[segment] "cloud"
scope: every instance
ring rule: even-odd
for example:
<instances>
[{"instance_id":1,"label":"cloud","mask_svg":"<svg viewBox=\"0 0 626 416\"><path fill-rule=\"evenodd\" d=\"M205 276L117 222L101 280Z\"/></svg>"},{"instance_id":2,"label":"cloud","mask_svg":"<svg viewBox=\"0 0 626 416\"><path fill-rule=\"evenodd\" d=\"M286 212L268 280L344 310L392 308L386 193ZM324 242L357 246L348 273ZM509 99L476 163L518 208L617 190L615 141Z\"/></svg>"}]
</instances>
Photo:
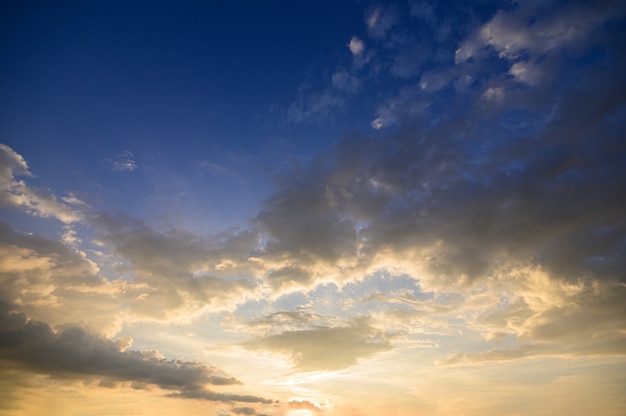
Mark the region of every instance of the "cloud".
<instances>
[{"instance_id":1,"label":"cloud","mask_svg":"<svg viewBox=\"0 0 626 416\"><path fill-rule=\"evenodd\" d=\"M458 309L467 308L467 321L488 341L511 337L540 354L566 354L536 346L551 342L547 336L554 333L573 356L614 354L624 327L616 300L624 301L624 293L617 289L611 298L590 287L619 287L624 283L622 270L626 267L624 206L620 190L625 187L622 139L625 84L620 74L624 62L608 44L580 54L591 53L607 65L584 66L571 71L557 85L541 81L547 73L570 68L571 64L549 56L542 59L510 61L503 73L487 75L485 64L454 69L447 79L457 81L457 95L429 93L418 85L406 87L379 109L375 126L395 124L396 129L381 137L357 133L343 139L307 165L294 167L278 177L276 192L264 204L254 224L267 242L254 258L264 268L266 285L280 293L289 287L308 288L331 281L341 288L383 269L394 276L407 275L417 280L421 290L458 297ZM298 360L298 349L281 345L307 336L309 329L266 336L265 348L289 353ZM577 319L603 330L588 333L591 344L570 338ZM611 311L592 319L583 314L603 299ZM474 317L486 311L492 312L490 325ZM442 115L440 108L455 108L455 116ZM471 295L472 290L484 290L484 299ZM434 73L424 75L424 80L434 79ZM499 305L492 311L488 302ZM511 45L507 53L519 50ZM612 325L601 325L603 318Z\"/></svg>"},{"instance_id":2,"label":"cloud","mask_svg":"<svg viewBox=\"0 0 626 416\"><path fill-rule=\"evenodd\" d=\"M376 39L384 38L387 33L395 24L397 19L396 14L396 10L392 7L375 6L369 10L366 15L365 21L369 36Z\"/></svg>"},{"instance_id":3,"label":"cloud","mask_svg":"<svg viewBox=\"0 0 626 416\"><path fill-rule=\"evenodd\" d=\"M99 337L78 326L67 325L55 332L47 323L27 319L23 313L14 312L15 307L3 302L0 306L0 355L3 360L37 373L46 374L62 378L102 378L114 381L134 382L136 386L154 385L166 390L174 390L173 396L224 402L234 401L271 403L271 400L253 396L243 396L224 393L216 393L206 389L207 385L224 385L241 384L238 380L228 376L218 369L197 363L180 360L167 360L155 351L134 351L126 349L130 343L125 338L119 342Z\"/></svg>"},{"instance_id":4,"label":"cloud","mask_svg":"<svg viewBox=\"0 0 626 416\"><path fill-rule=\"evenodd\" d=\"M238 407L232 409L235 414L242 415L257 415L257 411L253 408L249 407Z\"/></svg>"},{"instance_id":5,"label":"cloud","mask_svg":"<svg viewBox=\"0 0 626 416\"><path fill-rule=\"evenodd\" d=\"M508 11L500 10L492 18L461 44L455 55L456 63L462 63L471 58L483 58L489 50L495 51L499 57L516 62L525 53L535 57L565 48L581 48L593 39L591 35L595 29L606 21L623 17L624 11L617 2L608 1L584 5L580 2L573 2L564 7L542 6L538 3L528 2Z\"/></svg>"},{"instance_id":6,"label":"cloud","mask_svg":"<svg viewBox=\"0 0 626 416\"><path fill-rule=\"evenodd\" d=\"M412 47L401 50L395 56L389 68L390 74L395 77L407 79L417 75L421 65L427 58L428 51L420 47L411 46Z\"/></svg>"},{"instance_id":7,"label":"cloud","mask_svg":"<svg viewBox=\"0 0 626 416\"><path fill-rule=\"evenodd\" d=\"M338 69L332 76L332 85L339 90L347 93L352 94L359 92L361 88L361 84L360 80L356 77L352 75L347 71L342 69Z\"/></svg>"},{"instance_id":8,"label":"cloud","mask_svg":"<svg viewBox=\"0 0 626 416\"><path fill-rule=\"evenodd\" d=\"M320 408L313 403L309 401L305 400L297 401L299 400L292 400L294 401L289 401L289 408L294 409L299 409L308 410L316 412L320 412L321 410Z\"/></svg>"},{"instance_id":9,"label":"cloud","mask_svg":"<svg viewBox=\"0 0 626 416\"><path fill-rule=\"evenodd\" d=\"M390 98L377 109L377 117L371 122L371 126L376 130L395 125L404 125L412 120L417 118L421 115L429 114L428 110L431 105L431 101L422 92L420 86L407 86L400 89L397 95Z\"/></svg>"},{"instance_id":10,"label":"cloud","mask_svg":"<svg viewBox=\"0 0 626 416\"><path fill-rule=\"evenodd\" d=\"M208 171L217 174L221 174L228 170L227 169L226 167L218 163L213 162L206 160L204 160L197 163L197 166Z\"/></svg>"},{"instance_id":11,"label":"cloud","mask_svg":"<svg viewBox=\"0 0 626 416\"><path fill-rule=\"evenodd\" d=\"M270 351L289 354L294 362L295 366L301 371L332 370L342 369L357 364L359 359L371 357L378 353L390 350L391 346L383 333L375 330L363 320L358 320L345 327L320 327L308 330L294 331L288 331L247 342L243 346L249 349Z\"/></svg>"},{"instance_id":12,"label":"cloud","mask_svg":"<svg viewBox=\"0 0 626 416\"><path fill-rule=\"evenodd\" d=\"M350 39L348 46L350 50L353 55L359 55L363 52L365 48L364 44L362 40L355 36Z\"/></svg>"},{"instance_id":13,"label":"cloud","mask_svg":"<svg viewBox=\"0 0 626 416\"><path fill-rule=\"evenodd\" d=\"M252 395L244 395L224 393L219 393L208 390L197 388L183 390L177 393L172 393L167 396L170 397L194 399L213 401L229 403L233 402L272 404L275 401Z\"/></svg>"},{"instance_id":14,"label":"cloud","mask_svg":"<svg viewBox=\"0 0 626 416\"><path fill-rule=\"evenodd\" d=\"M544 81L546 77L546 70L547 64L539 65L534 62L521 61L515 63L510 67L509 72L517 81L529 85L537 85Z\"/></svg>"},{"instance_id":15,"label":"cloud","mask_svg":"<svg viewBox=\"0 0 626 416\"><path fill-rule=\"evenodd\" d=\"M99 241L129 265L124 270L133 274L135 284L126 286L125 296L129 298L131 310L138 316L143 316L148 319L190 319L209 309L220 310L231 309L250 297L254 297L259 285L253 280L245 277L229 278L234 275L243 276L256 274L247 260L258 244L258 235L254 231L216 236L212 239L203 238L188 231L173 229L167 232L160 232L135 219L101 214L94 219L94 224L99 233Z\"/></svg>"},{"instance_id":16,"label":"cloud","mask_svg":"<svg viewBox=\"0 0 626 416\"><path fill-rule=\"evenodd\" d=\"M11 229L10 225L0 222L0 300L13 304L19 304L28 315L37 319L45 319L55 325L70 322L83 323L100 332L110 334L118 331L124 319L124 312L119 309L119 300L114 296L123 294L123 285L109 281L100 275L99 267L82 253L60 242L35 235L22 234ZM89 310L90 314L85 314L84 310Z\"/></svg>"},{"instance_id":17,"label":"cloud","mask_svg":"<svg viewBox=\"0 0 626 416\"><path fill-rule=\"evenodd\" d=\"M110 167L113 171L118 172L130 172L135 171L137 167L136 163L134 159L134 154L128 150L124 150L124 151L112 158L108 158L103 161L106 165Z\"/></svg>"},{"instance_id":18,"label":"cloud","mask_svg":"<svg viewBox=\"0 0 626 416\"><path fill-rule=\"evenodd\" d=\"M339 95L330 90L325 90L320 93L312 93L301 97L288 108L287 115L288 121L297 124L302 123L307 124L321 120L331 116L334 112L343 108L345 104L345 99Z\"/></svg>"},{"instance_id":19,"label":"cloud","mask_svg":"<svg viewBox=\"0 0 626 416\"><path fill-rule=\"evenodd\" d=\"M67 204L58 200L50 191L29 187L24 180L16 179L21 176L33 177L24 158L6 145L0 143L0 204L25 210L28 214L39 217L52 217L64 223L68 224L80 221L84 218L79 211L73 209ZM68 202L82 204L82 202L72 197Z\"/></svg>"}]
</instances>

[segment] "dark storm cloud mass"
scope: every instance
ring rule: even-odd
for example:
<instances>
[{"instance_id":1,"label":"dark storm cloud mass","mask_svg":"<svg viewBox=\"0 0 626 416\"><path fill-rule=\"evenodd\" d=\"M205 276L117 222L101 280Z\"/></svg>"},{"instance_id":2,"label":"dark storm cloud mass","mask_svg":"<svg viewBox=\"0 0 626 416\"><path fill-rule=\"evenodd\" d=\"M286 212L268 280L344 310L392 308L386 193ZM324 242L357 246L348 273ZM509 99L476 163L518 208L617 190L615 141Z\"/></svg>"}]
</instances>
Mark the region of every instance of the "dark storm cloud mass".
<instances>
[{"instance_id":1,"label":"dark storm cloud mass","mask_svg":"<svg viewBox=\"0 0 626 416\"><path fill-rule=\"evenodd\" d=\"M205 389L207 385L219 386L241 384L237 379L228 376L218 369L201 364L182 360L167 360L155 351L133 351L126 349L129 345L128 339L110 340L93 334L78 326L66 326L56 331L44 322L28 320L23 313L14 312L14 308L3 302L0 306L0 359L6 363L36 372L63 378L102 378L113 381L132 382L137 386L146 385L155 385L163 389L179 391L171 396L226 402L234 401L271 403L271 400L249 395L242 395L214 392Z\"/></svg>"}]
</instances>

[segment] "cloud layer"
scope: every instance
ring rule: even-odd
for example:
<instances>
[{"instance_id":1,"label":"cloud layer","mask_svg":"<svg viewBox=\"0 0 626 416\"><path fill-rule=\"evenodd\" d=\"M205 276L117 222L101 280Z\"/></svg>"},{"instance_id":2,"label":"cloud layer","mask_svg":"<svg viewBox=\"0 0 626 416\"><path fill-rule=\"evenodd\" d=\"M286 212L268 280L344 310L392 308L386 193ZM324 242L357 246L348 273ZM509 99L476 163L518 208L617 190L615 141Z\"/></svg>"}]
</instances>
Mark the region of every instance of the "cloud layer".
<instances>
[{"instance_id":1,"label":"cloud layer","mask_svg":"<svg viewBox=\"0 0 626 416\"><path fill-rule=\"evenodd\" d=\"M108 340L87 332L84 328L76 326L67 326L55 332L45 322L28 320L23 313L11 312L14 308L5 303L1 303L0 330L2 341L0 345L0 356L3 361L34 371L60 377L104 378L110 382L131 382L140 387L144 385L154 385L166 390L174 390L173 397L182 397L224 402L234 401L269 403L273 400L253 396L211 392L205 388L209 385L219 386L241 384L237 379L226 375L216 368L210 368L200 363L186 362L182 360L167 360L155 351L132 351L127 349L130 345L129 339Z\"/></svg>"}]
</instances>

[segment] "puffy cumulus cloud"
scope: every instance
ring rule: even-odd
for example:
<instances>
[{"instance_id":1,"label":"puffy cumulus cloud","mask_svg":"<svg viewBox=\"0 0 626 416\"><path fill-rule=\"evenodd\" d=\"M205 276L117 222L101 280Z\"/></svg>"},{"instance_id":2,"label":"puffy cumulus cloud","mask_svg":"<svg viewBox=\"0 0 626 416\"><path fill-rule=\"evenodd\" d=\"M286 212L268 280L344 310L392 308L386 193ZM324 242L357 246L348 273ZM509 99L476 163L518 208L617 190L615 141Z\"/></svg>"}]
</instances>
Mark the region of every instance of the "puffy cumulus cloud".
<instances>
[{"instance_id":1,"label":"puffy cumulus cloud","mask_svg":"<svg viewBox=\"0 0 626 416\"><path fill-rule=\"evenodd\" d=\"M291 357L296 368L301 371L334 370L346 368L358 363L359 359L369 358L377 354L391 349L391 345L386 334L374 329L363 319L352 321L348 326L330 327L319 327L307 330L293 331L288 331L250 341L242 345L248 349L269 351L287 354Z\"/></svg>"},{"instance_id":2,"label":"puffy cumulus cloud","mask_svg":"<svg viewBox=\"0 0 626 416\"><path fill-rule=\"evenodd\" d=\"M134 154L128 150L124 150L124 151L112 158L107 158L103 160L103 163L111 169L116 172L131 172L137 169L136 163L134 159Z\"/></svg>"},{"instance_id":3,"label":"puffy cumulus cloud","mask_svg":"<svg viewBox=\"0 0 626 416\"><path fill-rule=\"evenodd\" d=\"M508 11L498 11L495 16L481 27L456 50L456 61L461 62L473 57L482 57L489 46L502 58L513 60L517 59L525 52L535 56L565 47L580 47L588 43L593 30L603 23L610 19L615 19L624 15L624 11L618 2L604 1L592 4L580 2L573 2L565 6L544 5L532 2L522 3L515 9Z\"/></svg>"},{"instance_id":4,"label":"puffy cumulus cloud","mask_svg":"<svg viewBox=\"0 0 626 416\"><path fill-rule=\"evenodd\" d=\"M230 310L251 297L256 297L260 286L254 279L255 274L262 274L246 260L253 254L257 236L247 233L217 236L210 242L192 234L176 231L162 233L130 219L123 220L113 217L99 216L93 220L97 230L103 230L98 241L102 249L111 253L106 257L94 257L60 242L35 235L28 235L13 231L7 224L0 224L0 286L4 300L21 306L28 315L36 319L44 319L53 325L68 323L81 323L96 331L110 335L119 331L123 323L137 320L188 321L208 310ZM110 279L103 276L100 267L105 269Z\"/></svg>"},{"instance_id":5,"label":"puffy cumulus cloud","mask_svg":"<svg viewBox=\"0 0 626 416\"><path fill-rule=\"evenodd\" d=\"M508 63L508 74L519 83L529 86L537 86L563 76L564 67L572 56L582 56L590 46L599 44L611 36L607 28L610 23L623 18L626 14L626 10L619 2L609 1L590 3L576 1L567 4L551 3L524 2L509 10L500 10L487 22L461 43L455 54L455 62L467 68L467 60L477 61L468 65L479 71L496 69L491 65L482 66L475 63L486 60L493 52ZM501 101L501 94L490 88L485 91L484 98L497 102Z\"/></svg>"},{"instance_id":6,"label":"puffy cumulus cloud","mask_svg":"<svg viewBox=\"0 0 626 416\"><path fill-rule=\"evenodd\" d=\"M217 368L182 360L167 360L155 351L133 351L127 349L129 345L128 338L116 341L95 335L78 326L67 326L55 331L47 324L41 321L29 320L23 313L15 312L15 307L3 302L0 305L0 357L5 363L37 373L46 374L56 377L86 379L95 378L110 382L131 382L137 387L153 385L166 390L175 391L172 395L179 397L194 398L223 402L231 402L235 401L269 403L273 401L261 397L214 392L206 389L210 385L219 386L241 384L238 380L227 375Z\"/></svg>"},{"instance_id":7,"label":"puffy cumulus cloud","mask_svg":"<svg viewBox=\"0 0 626 416\"><path fill-rule=\"evenodd\" d=\"M110 281L100 275L98 266L81 252L59 242L35 235L22 234L11 229L7 224L0 222L0 300L19 305L28 315L37 319L44 319L54 325L70 322L80 322L99 332L110 334L117 332L125 318L125 313L119 309L119 300L115 297L123 293L123 286L120 282ZM84 310L89 310L90 314L85 314Z\"/></svg>"},{"instance_id":8,"label":"puffy cumulus cloud","mask_svg":"<svg viewBox=\"0 0 626 416\"><path fill-rule=\"evenodd\" d=\"M266 201L254 223L267 241L254 260L265 269L265 282L276 291L290 286L309 287L331 280L341 287L379 270L418 279L423 290L438 293L460 293L461 301L478 315L499 299L508 281L510 293L524 293L520 298L509 294L493 313L491 326L475 327L491 340L506 334L533 345L549 342L540 335L559 332L538 328L569 327L602 298L614 314L597 316L613 323L605 330L589 335L595 344L608 343L598 354L610 354L609 343L619 342L622 325L616 299L624 300L624 292L614 289L610 298L586 287L621 287L626 262L626 224L622 214L626 209L621 193L626 185L622 139L625 83L620 75L625 62L607 45L598 57L613 64L581 67L555 86L540 82L529 66L523 76L524 60L513 73L528 83L528 87L511 87L513 80L498 76L484 80L463 73L465 95L424 100L422 87L408 87L379 114L380 123L397 123L398 129L382 137L357 134L345 138L307 165L294 168L279 178L276 193ZM570 350L579 354L592 353L585 342L571 341ZM458 112L453 116L433 113L443 105ZM482 298L469 296L467 291L483 287L487 294ZM532 126L521 122L537 118L540 122ZM549 57L533 64L551 63Z\"/></svg>"},{"instance_id":9,"label":"puffy cumulus cloud","mask_svg":"<svg viewBox=\"0 0 626 416\"><path fill-rule=\"evenodd\" d=\"M130 273L133 278L132 283L125 287L125 297L129 299L132 312L145 319L179 319L188 320L209 309L230 309L249 298L254 297L259 286L253 279L256 273L248 261L258 243L258 234L252 231L214 236L211 240L186 231L174 229L167 232L160 232L135 219L120 216L116 217L102 214L95 219L94 223L99 231L99 241L127 265L120 270Z\"/></svg>"},{"instance_id":10,"label":"puffy cumulus cloud","mask_svg":"<svg viewBox=\"0 0 626 416\"><path fill-rule=\"evenodd\" d=\"M530 85L535 85L543 82L546 77L546 70L545 72L546 65L540 65L533 62L522 61L514 63L510 68L508 73L521 83L523 83Z\"/></svg>"},{"instance_id":11,"label":"puffy cumulus cloud","mask_svg":"<svg viewBox=\"0 0 626 416\"><path fill-rule=\"evenodd\" d=\"M364 50L365 48L364 44L362 40L355 36L350 39L350 40L348 44L348 47L353 55L357 55L361 54Z\"/></svg>"},{"instance_id":12,"label":"puffy cumulus cloud","mask_svg":"<svg viewBox=\"0 0 626 416\"><path fill-rule=\"evenodd\" d=\"M28 186L24 180L18 179L20 177L33 177L24 158L7 145L0 144L0 204L16 208L22 209L31 215L39 217L53 217L64 223L68 224L80 221L83 217L79 210L73 209L70 204L84 205L82 202L71 196L62 201L49 191L35 188Z\"/></svg>"}]
</instances>

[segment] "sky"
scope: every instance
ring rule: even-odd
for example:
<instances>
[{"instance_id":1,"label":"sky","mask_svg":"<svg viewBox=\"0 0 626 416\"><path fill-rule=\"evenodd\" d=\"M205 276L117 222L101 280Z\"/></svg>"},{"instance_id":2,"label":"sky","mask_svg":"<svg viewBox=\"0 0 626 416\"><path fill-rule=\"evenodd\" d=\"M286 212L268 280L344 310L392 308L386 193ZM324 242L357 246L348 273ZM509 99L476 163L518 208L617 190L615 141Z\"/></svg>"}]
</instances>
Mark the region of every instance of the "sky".
<instances>
[{"instance_id":1,"label":"sky","mask_svg":"<svg viewBox=\"0 0 626 416\"><path fill-rule=\"evenodd\" d=\"M626 415L626 7L622 1L377 1L223 2L115 1L4 2L0 9L0 327L0 415L214 415L218 416L523 415Z\"/></svg>"}]
</instances>

